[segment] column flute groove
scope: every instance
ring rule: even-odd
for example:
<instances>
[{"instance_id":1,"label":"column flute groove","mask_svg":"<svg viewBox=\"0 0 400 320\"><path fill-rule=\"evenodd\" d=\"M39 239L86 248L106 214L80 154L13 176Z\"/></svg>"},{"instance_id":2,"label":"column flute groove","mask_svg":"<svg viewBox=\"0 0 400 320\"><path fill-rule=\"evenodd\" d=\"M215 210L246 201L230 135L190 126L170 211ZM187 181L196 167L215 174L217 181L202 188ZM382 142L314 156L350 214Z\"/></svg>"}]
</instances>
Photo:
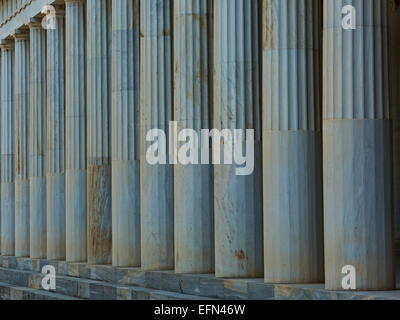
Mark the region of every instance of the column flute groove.
<instances>
[{"instance_id":1,"label":"column flute groove","mask_svg":"<svg viewBox=\"0 0 400 320\"><path fill-rule=\"evenodd\" d=\"M213 0L174 0L174 57L174 120L178 122L178 132L184 129L192 129L201 137L201 130L212 128L212 12ZM175 169L174 191L175 233L175 272L180 273L214 273L214 219L213 190L213 165L188 164L190 165L176 164ZM203 143L200 137L198 144ZM212 150L208 150L210 155Z\"/></svg>"},{"instance_id":2,"label":"column flute groove","mask_svg":"<svg viewBox=\"0 0 400 320\"><path fill-rule=\"evenodd\" d=\"M400 193L400 135L400 32L397 31L400 30L400 2L391 0L391 10L390 23L391 27L390 31L391 55L391 109L393 120L393 143L394 181L394 234L396 245L397 259L400 259L400 196L398 196ZM398 265L400 267L399 262Z\"/></svg>"},{"instance_id":3,"label":"column flute groove","mask_svg":"<svg viewBox=\"0 0 400 320\"><path fill-rule=\"evenodd\" d=\"M112 36L113 40L112 57L112 202L113 266L132 266L139 267L141 259L140 232L140 132L139 106L140 82L140 49L139 0L112 0Z\"/></svg>"},{"instance_id":4,"label":"column flute groove","mask_svg":"<svg viewBox=\"0 0 400 320\"><path fill-rule=\"evenodd\" d=\"M53 260L64 260L66 256L66 238L65 215L65 36L64 13L61 8L57 8L56 25L56 29L47 29L47 154L46 158L47 182L47 258Z\"/></svg>"},{"instance_id":5,"label":"column flute groove","mask_svg":"<svg viewBox=\"0 0 400 320\"><path fill-rule=\"evenodd\" d=\"M16 32L13 36L15 40L15 70L14 75L15 87L14 91L15 97L15 255L18 257L28 257L30 248L30 228L29 219L30 217L29 192L28 140L29 118L29 112L30 106L29 101L30 95L29 90L30 68L29 33Z\"/></svg>"},{"instance_id":6,"label":"column flute groove","mask_svg":"<svg viewBox=\"0 0 400 320\"><path fill-rule=\"evenodd\" d=\"M87 0L87 135L87 189L88 223L87 228L88 244L88 263L93 264L112 264L112 224L111 201L111 148L110 144L111 134L111 39L111 0Z\"/></svg>"},{"instance_id":7,"label":"column flute groove","mask_svg":"<svg viewBox=\"0 0 400 320\"><path fill-rule=\"evenodd\" d=\"M321 8L319 0L263 0L262 48L263 62L262 72L263 96L263 183L264 217L264 275L266 283L318 283L324 280L323 235L322 166L321 100L320 69Z\"/></svg>"},{"instance_id":8,"label":"column flute groove","mask_svg":"<svg viewBox=\"0 0 400 320\"><path fill-rule=\"evenodd\" d=\"M1 173L0 177L1 189L1 254L7 256L13 256L15 253L15 213L14 209L15 201L14 176L15 178L14 163L15 152L14 145L14 55L14 43L9 41L4 41L0 44L1 52L1 91L0 95L1 101L1 131L0 162Z\"/></svg>"},{"instance_id":9,"label":"column flute groove","mask_svg":"<svg viewBox=\"0 0 400 320\"><path fill-rule=\"evenodd\" d=\"M87 260L87 181L86 158L86 56L85 48L86 44L85 31L85 12L84 1L80 0L66 0L66 178L66 260L69 262L83 262Z\"/></svg>"},{"instance_id":10,"label":"column flute groove","mask_svg":"<svg viewBox=\"0 0 400 320\"><path fill-rule=\"evenodd\" d=\"M389 107L388 1L357 1L325 0L324 5L324 55L323 86L324 202L325 210L324 219L326 288L334 290L342 288L342 267L350 265L356 269L356 290L389 290L395 287L393 249L392 214L393 209L391 127L391 117ZM342 28L342 7L346 4L352 4L356 10L357 21L355 30L346 30Z\"/></svg>"},{"instance_id":11,"label":"column flute groove","mask_svg":"<svg viewBox=\"0 0 400 320\"><path fill-rule=\"evenodd\" d=\"M29 23L30 31L30 103L29 126L29 166L30 188L30 258L46 258L47 254L46 211L46 137L47 102L46 98L47 94L47 86L46 63L47 59L46 46L46 30L43 29L40 21L33 20Z\"/></svg>"},{"instance_id":12,"label":"column flute groove","mask_svg":"<svg viewBox=\"0 0 400 320\"><path fill-rule=\"evenodd\" d=\"M243 130L254 129L254 170L250 175L244 176L236 175L236 165L214 165L215 242L215 272L217 277L259 277L263 275L262 186L261 159L261 120L259 64L259 35L258 28L259 0L219 0L214 3L215 16L214 39L214 127L218 129ZM242 135L245 140L246 133Z\"/></svg>"},{"instance_id":13,"label":"column flute groove","mask_svg":"<svg viewBox=\"0 0 400 320\"><path fill-rule=\"evenodd\" d=\"M172 119L172 41L171 0L140 0L140 29L141 33L140 52L141 69L140 90L140 128L141 132L140 167L141 237L141 265L143 270L174 269L174 239L173 166L169 164L162 164L150 165L146 159L147 148L146 135L150 129L162 129L166 134L167 145L170 137L167 126Z\"/></svg>"}]
</instances>

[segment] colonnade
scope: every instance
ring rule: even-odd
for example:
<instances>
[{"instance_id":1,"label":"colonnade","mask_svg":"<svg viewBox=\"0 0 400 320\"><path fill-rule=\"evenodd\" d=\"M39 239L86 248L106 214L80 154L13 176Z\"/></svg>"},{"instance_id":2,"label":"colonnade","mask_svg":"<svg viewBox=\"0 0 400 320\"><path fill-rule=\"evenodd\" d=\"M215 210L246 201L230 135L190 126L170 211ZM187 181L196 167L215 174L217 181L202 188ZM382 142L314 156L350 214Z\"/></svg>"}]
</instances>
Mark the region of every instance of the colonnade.
<instances>
[{"instance_id":1,"label":"colonnade","mask_svg":"<svg viewBox=\"0 0 400 320\"><path fill-rule=\"evenodd\" d=\"M389 290L395 287L394 229L398 195L394 193L393 176L397 163L393 159L391 93L399 89L399 84L389 71L398 72L389 62L392 44L389 40L390 1L382 0L67 0L54 2L56 28L44 30L38 14L1 42L0 114L1 254L128 267L140 267L144 270L174 270L178 273L215 273L216 277L264 278L267 283L325 283L327 289L342 289L342 267L353 265L357 273L357 290ZM177 131L188 128L200 133L201 129L254 129L254 173L246 176L235 175L235 165L151 164L146 160L148 131L155 128L165 130L168 147L174 140L175 132L169 132L169 122L177 120ZM342 7L351 3L356 9L356 27L350 31L342 28Z\"/></svg>"}]
</instances>

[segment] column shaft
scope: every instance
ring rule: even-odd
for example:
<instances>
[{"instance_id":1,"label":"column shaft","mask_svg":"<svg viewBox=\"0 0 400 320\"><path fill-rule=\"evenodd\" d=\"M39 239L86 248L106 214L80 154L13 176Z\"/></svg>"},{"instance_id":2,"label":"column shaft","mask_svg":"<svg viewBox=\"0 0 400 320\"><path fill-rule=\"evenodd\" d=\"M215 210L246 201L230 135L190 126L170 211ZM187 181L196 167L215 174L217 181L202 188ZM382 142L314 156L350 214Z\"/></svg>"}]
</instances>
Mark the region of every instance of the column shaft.
<instances>
[{"instance_id":1,"label":"column shaft","mask_svg":"<svg viewBox=\"0 0 400 320\"><path fill-rule=\"evenodd\" d=\"M212 127L211 118L211 104L212 54L212 0L174 0L174 118L178 123L178 132L184 129L193 129L201 137L201 129L208 129ZM187 165L177 164L175 168L174 193L175 229L175 272L180 273L210 273L214 271L214 238L213 169L212 165L191 164Z\"/></svg>"},{"instance_id":2,"label":"column shaft","mask_svg":"<svg viewBox=\"0 0 400 320\"><path fill-rule=\"evenodd\" d=\"M87 261L87 182L86 159L86 85L85 20L84 1L68 0L66 3L66 260L70 262L76 262Z\"/></svg>"},{"instance_id":3,"label":"column shaft","mask_svg":"<svg viewBox=\"0 0 400 320\"><path fill-rule=\"evenodd\" d=\"M14 48L12 44L6 44L1 46L1 91L0 95L1 99L1 144L0 148L1 188L1 254L7 256L11 256L15 254L15 224L14 207L15 201L14 184L14 157L15 153L14 148Z\"/></svg>"},{"instance_id":4,"label":"column shaft","mask_svg":"<svg viewBox=\"0 0 400 320\"><path fill-rule=\"evenodd\" d=\"M140 162L140 193L141 215L141 261L142 269L172 269L174 265L174 219L173 196L173 166L161 164L151 165L146 160L147 147L146 136L150 129L159 129L165 132L167 141L170 136L168 130L168 125L172 118L172 71L171 0L141 0L140 4L141 36L141 45L140 116L141 139Z\"/></svg>"},{"instance_id":5,"label":"column shaft","mask_svg":"<svg viewBox=\"0 0 400 320\"><path fill-rule=\"evenodd\" d=\"M320 16L320 0L263 0L263 45L262 49L263 59L262 77L263 81L263 184L264 216L264 274L266 283L313 283L324 282L323 235L322 166L321 102L320 67Z\"/></svg>"},{"instance_id":6,"label":"column shaft","mask_svg":"<svg viewBox=\"0 0 400 320\"><path fill-rule=\"evenodd\" d=\"M371 0L359 1L325 0L324 5L324 58L323 89L324 199L325 211L324 220L326 288L334 290L342 289L342 267L350 265L356 268L356 290L385 290L394 288L394 274L392 218L392 172L391 121L389 109L388 34L388 2ZM355 6L357 22L355 30L346 30L342 28L342 8L345 3Z\"/></svg>"},{"instance_id":7,"label":"column shaft","mask_svg":"<svg viewBox=\"0 0 400 320\"><path fill-rule=\"evenodd\" d=\"M400 258L400 180L400 31L400 2L392 1L391 12L390 32L391 64L391 108L393 120L393 151L394 173L393 171L394 179L394 235L396 243L396 249L398 257ZM400 271L400 259L397 259L397 264Z\"/></svg>"},{"instance_id":8,"label":"column shaft","mask_svg":"<svg viewBox=\"0 0 400 320\"><path fill-rule=\"evenodd\" d=\"M214 3L215 15L214 56L215 60L214 97L214 121L216 129L237 129L241 130L254 129L254 170L250 175L244 176L236 175L236 165L214 165L215 241L215 265L216 277L260 277L263 273L262 192L261 157L261 113L259 93L259 59L258 16L259 0L219 0ZM243 138L247 135L244 131Z\"/></svg>"},{"instance_id":9,"label":"column shaft","mask_svg":"<svg viewBox=\"0 0 400 320\"><path fill-rule=\"evenodd\" d=\"M113 44L112 53L112 189L112 221L113 239L112 243L113 265L118 266L140 266L141 251L140 242L140 145L139 93L140 85L140 59L139 0L113 0L112 12L113 16L112 31Z\"/></svg>"},{"instance_id":10,"label":"column shaft","mask_svg":"<svg viewBox=\"0 0 400 320\"><path fill-rule=\"evenodd\" d=\"M64 16L56 16L56 28L47 30L47 158L47 224L47 258L53 260L61 260L65 259L66 250L65 227L65 61Z\"/></svg>"},{"instance_id":11,"label":"column shaft","mask_svg":"<svg viewBox=\"0 0 400 320\"><path fill-rule=\"evenodd\" d=\"M110 111L111 103L110 99L111 93L111 43L110 39L111 29L111 0L87 0L87 126L87 142L88 146L87 153L87 176L88 236L88 263L93 264L110 264L112 260L111 252L112 246L111 179L111 163L110 130L111 120Z\"/></svg>"},{"instance_id":12,"label":"column shaft","mask_svg":"<svg viewBox=\"0 0 400 320\"><path fill-rule=\"evenodd\" d=\"M14 90L15 98L15 255L18 257L28 257L30 248L30 228L29 221L30 215L29 211L30 207L29 202L29 177L28 154L29 104L30 92L29 94L30 67L29 34L15 34L15 71L14 76L15 86Z\"/></svg>"},{"instance_id":13,"label":"column shaft","mask_svg":"<svg viewBox=\"0 0 400 320\"><path fill-rule=\"evenodd\" d=\"M30 165L29 169L30 181L30 254L31 258L46 258L47 253L46 214L46 128L46 110L47 106L46 99L47 86L46 65L46 32L42 27L40 21L30 25L30 104L29 127L29 161Z\"/></svg>"}]
</instances>

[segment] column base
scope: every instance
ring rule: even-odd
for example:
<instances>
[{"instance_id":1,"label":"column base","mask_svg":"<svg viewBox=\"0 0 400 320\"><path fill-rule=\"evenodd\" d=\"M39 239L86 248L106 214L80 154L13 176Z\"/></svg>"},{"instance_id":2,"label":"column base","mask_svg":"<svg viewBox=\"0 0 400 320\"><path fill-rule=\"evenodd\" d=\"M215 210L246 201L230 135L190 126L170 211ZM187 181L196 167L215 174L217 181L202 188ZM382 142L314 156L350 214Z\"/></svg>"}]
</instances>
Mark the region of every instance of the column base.
<instances>
[{"instance_id":1,"label":"column base","mask_svg":"<svg viewBox=\"0 0 400 320\"><path fill-rule=\"evenodd\" d=\"M112 226L113 230L112 249L112 262L113 266L128 267L139 267L141 262L140 223L140 161L113 161L112 166Z\"/></svg>"},{"instance_id":2,"label":"column base","mask_svg":"<svg viewBox=\"0 0 400 320\"><path fill-rule=\"evenodd\" d=\"M11 256L15 255L15 221L14 210L15 200L14 202L15 191L14 182L1 182L1 208L0 212L1 216L1 251L2 255Z\"/></svg>"},{"instance_id":3,"label":"column base","mask_svg":"<svg viewBox=\"0 0 400 320\"><path fill-rule=\"evenodd\" d=\"M353 266L356 271L356 290L389 290L395 288L395 275L393 251L392 214L392 175L391 168L392 162L391 145L391 122L387 120L325 120L323 133L324 151L324 196L325 214L324 219L326 288L330 290L343 290L342 281L345 276L342 272L342 268L346 266Z\"/></svg>"},{"instance_id":4,"label":"column base","mask_svg":"<svg viewBox=\"0 0 400 320\"><path fill-rule=\"evenodd\" d=\"M254 152L254 171L251 175L245 176L236 176L236 165L218 165L214 166L214 172L215 236L215 269L216 277L226 277L245 278L262 277L264 264L263 259L263 214L261 158L261 141L255 141Z\"/></svg>"},{"instance_id":5,"label":"column base","mask_svg":"<svg viewBox=\"0 0 400 320\"><path fill-rule=\"evenodd\" d=\"M214 272L215 259L214 242L213 177L213 165L178 165L175 166L174 187L174 207L175 213L174 217L175 259L175 271L178 273L210 273Z\"/></svg>"},{"instance_id":6,"label":"column base","mask_svg":"<svg viewBox=\"0 0 400 320\"><path fill-rule=\"evenodd\" d=\"M42 177L31 177L30 180L30 258L46 258L47 254L47 250L46 215L46 176Z\"/></svg>"},{"instance_id":7,"label":"column base","mask_svg":"<svg viewBox=\"0 0 400 320\"><path fill-rule=\"evenodd\" d=\"M263 172L264 228L264 267L265 283L322 283L324 279L323 217L322 166L322 133L314 131L264 131L263 136Z\"/></svg>"},{"instance_id":8,"label":"column base","mask_svg":"<svg viewBox=\"0 0 400 320\"><path fill-rule=\"evenodd\" d=\"M86 170L67 170L66 173L66 260L69 262L83 262L87 260L87 186L86 188L87 180L87 175Z\"/></svg>"},{"instance_id":9,"label":"column base","mask_svg":"<svg viewBox=\"0 0 400 320\"><path fill-rule=\"evenodd\" d=\"M15 183L15 255L18 257L30 257L30 211L29 197L30 193L29 188L29 180L28 179L24 180L16 180Z\"/></svg>"},{"instance_id":10,"label":"column base","mask_svg":"<svg viewBox=\"0 0 400 320\"><path fill-rule=\"evenodd\" d=\"M53 260L64 260L66 256L66 240L65 217L65 178L64 174L48 174L46 180L47 192L47 258Z\"/></svg>"}]
</instances>

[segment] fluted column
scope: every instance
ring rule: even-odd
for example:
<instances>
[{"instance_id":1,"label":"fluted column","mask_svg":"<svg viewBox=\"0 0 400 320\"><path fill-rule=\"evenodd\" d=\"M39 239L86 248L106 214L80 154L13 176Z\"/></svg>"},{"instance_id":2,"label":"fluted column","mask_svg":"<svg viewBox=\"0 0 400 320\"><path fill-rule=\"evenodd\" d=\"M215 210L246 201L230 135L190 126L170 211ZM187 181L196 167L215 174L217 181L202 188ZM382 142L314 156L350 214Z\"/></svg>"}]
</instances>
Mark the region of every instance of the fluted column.
<instances>
[{"instance_id":1,"label":"fluted column","mask_svg":"<svg viewBox=\"0 0 400 320\"><path fill-rule=\"evenodd\" d=\"M46 99L47 86L46 65L46 32L42 27L40 21L33 21L29 24L30 30L30 100L29 125L29 166L30 190L30 258L46 258L47 254L46 213L46 145L46 110L47 106Z\"/></svg>"},{"instance_id":2,"label":"fluted column","mask_svg":"<svg viewBox=\"0 0 400 320\"><path fill-rule=\"evenodd\" d=\"M400 268L400 191L400 115L400 31L400 1L391 0L391 21L390 25L391 27L390 31L391 35L390 41L391 55L391 100L393 124L393 142L394 182L394 235L396 243L396 249L398 257L397 264Z\"/></svg>"},{"instance_id":3,"label":"fluted column","mask_svg":"<svg viewBox=\"0 0 400 320\"><path fill-rule=\"evenodd\" d=\"M29 113L30 105L29 101L30 97L29 89L30 73L30 57L29 34L18 32L14 34L15 44L15 68L14 77L15 85L14 89L15 99L15 189L15 255L18 257L28 257L30 248L30 227L29 223L30 213L29 197L30 193L29 188L28 144Z\"/></svg>"},{"instance_id":4,"label":"fluted column","mask_svg":"<svg viewBox=\"0 0 400 320\"><path fill-rule=\"evenodd\" d=\"M334 290L342 288L342 268L348 264L356 268L356 290L385 290L394 288L392 213L393 208L391 130L391 119L389 109L388 34L388 1L378 0L351 1L333 0L325 0L324 5L324 51L323 98L324 198L325 212L324 219L326 288ZM346 3L356 7L356 30L346 30L342 28L342 8Z\"/></svg>"},{"instance_id":5,"label":"fluted column","mask_svg":"<svg viewBox=\"0 0 400 320\"><path fill-rule=\"evenodd\" d=\"M1 91L0 95L1 101L1 132L0 161L1 175L0 174L1 191L1 254L7 256L11 256L15 254L15 225L14 206L15 202L14 183L14 157L15 153L14 144L14 57L14 42L3 41L0 45L1 51Z\"/></svg>"},{"instance_id":6,"label":"fluted column","mask_svg":"<svg viewBox=\"0 0 400 320\"><path fill-rule=\"evenodd\" d=\"M171 0L140 0L141 44L140 117L141 142L140 159L140 178L141 184L140 188L141 220L141 260L142 270L172 269L174 265L174 219L173 196L173 165L163 164L150 165L146 159L147 148L150 144L146 143L146 135L150 129L160 129L166 133L167 143L169 138L168 125L172 118L172 71Z\"/></svg>"},{"instance_id":7,"label":"fluted column","mask_svg":"<svg viewBox=\"0 0 400 320\"><path fill-rule=\"evenodd\" d=\"M236 165L214 165L215 213L215 265L216 277L260 277L263 273L262 195L261 156L261 111L259 93L259 53L258 26L259 0L217 0L214 5L215 12L214 43L215 72L214 87L214 126L218 129L254 129L254 170L250 175L244 176L236 175ZM246 138L246 131L241 136Z\"/></svg>"},{"instance_id":8,"label":"fluted column","mask_svg":"<svg viewBox=\"0 0 400 320\"><path fill-rule=\"evenodd\" d=\"M87 257L87 186L86 159L86 63L85 48L86 44L85 31L85 20L84 1L80 0L66 0L66 7L66 122L66 260L70 262L77 262L86 261Z\"/></svg>"},{"instance_id":9,"label":"fluted column","mask_svg":"<svg viewBox=\"0 0 400 320\"><path fill-rule=\"evenodd\" d=\"M140 166L139 158L140 144L139 96L140 74L140 59L139 0L112 0L112 37L113 41L112 54L112 231L113 236L112 243L112 261L114 266L140 266L141 249L140 244Z\"/></svg>"},{"instance_id":10,"label":"fluted column","mask_svg":"<svg viewBox=\"0 0 400 320\"><path fill-rule=\"evenodd\" d=\"M112 260L111 252L112 246L112 240L111 187L111 153L110 140L111 134L110 130L111 120L110 110L111 106L111 43L110 39L111 29L111 0L87 0L87 127L87 158L87 173L88 239L88 263L93 264L110 264Z\"/></svg>"},{"instance_id":11,"label":"fluted column","mask_svg":"<svg viewBox=\"0 0 400 320\"><path fill-rule=\"evenodd\" d=\"M63 13L61 8L57 8L56 25L56 29L47 29L47 159L47 251L47 258L54 260L64 260L66 256L66 247L65 206L65 59L64 18Z\"/></svg>"},{"instance_id":12,"label":"fluted column","mask_svg":"<svg viewBox=\"0 0 400 320\"><path fill-rule=\"evenodd\" d=\"M201 129L208 129L212 127L211 118L211 87L212 71L211 67L212 43L212 1L206 0L174 0L174 118L178 123L178 133L183 129L193 129L201 138ZM212 165L191 164L187 165L177 164L175 168L174 194L175 226L175 272L180 273L210 273L214 271L214 250L213 171ZM180 143L178 148L184 144Z\"/></svg>"},{"instance_id":13,"label":"fluted column","mask_svg":"<svg viewBox=\"0 0 400 320\"><path fill-rule=\"evenodd\" d=\"M271 283L313 283L324 282L323 234L322 151L321 117L320 36L320 0L263 0L262 52L263 58L262 81L263 131L263 190L264 212L264 273L265 281Z\"/></svg>"}]
</instances>

